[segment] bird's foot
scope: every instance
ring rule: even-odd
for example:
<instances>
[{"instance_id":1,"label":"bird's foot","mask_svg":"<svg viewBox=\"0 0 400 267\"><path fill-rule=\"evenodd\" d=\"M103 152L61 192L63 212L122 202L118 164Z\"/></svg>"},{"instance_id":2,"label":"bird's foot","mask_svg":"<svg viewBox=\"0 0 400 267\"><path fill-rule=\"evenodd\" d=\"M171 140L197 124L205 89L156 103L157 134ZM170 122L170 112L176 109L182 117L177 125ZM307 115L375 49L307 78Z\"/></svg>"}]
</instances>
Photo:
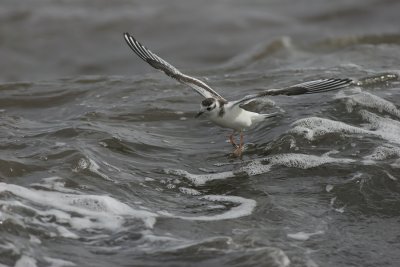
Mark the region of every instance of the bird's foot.
<instances>
[{"instance_id":1,"label":"bird's foot","mask_svg":"<svg viewBox=\"0 0 400 267\"><path fill-rule=\"evenodd\" d=\"M240 157L242 156L243 148L245 146L236 146L236 147L233 152L233 156L236 157Z\"/></svg>"},{"instance_id":2,"label":"bird's foot","mask_svg":"<svg viewBox=\"0 0 400 267\"><path fill-rule=\"evenodd\" d=\"M243 134L244 133L240 132L240 143L238 144L235 143L234 138L234 133L229 136L229 140L231 144L232 144L234 148L233 155L235 157L241 157L242 155L243 150L244 146L244 139Z\"/></svg>"},{"instance_id":3,"label":"bird's foot","mask_svg":"<svg viewBox=\"0 0 400 267\"><path fill-rule=\"evenodd\" d=\"M229 136L229 141L232 145L234 148L238 148L239 147L235 142L233 136L233 134Z\"/></svg>"}]
</instances>

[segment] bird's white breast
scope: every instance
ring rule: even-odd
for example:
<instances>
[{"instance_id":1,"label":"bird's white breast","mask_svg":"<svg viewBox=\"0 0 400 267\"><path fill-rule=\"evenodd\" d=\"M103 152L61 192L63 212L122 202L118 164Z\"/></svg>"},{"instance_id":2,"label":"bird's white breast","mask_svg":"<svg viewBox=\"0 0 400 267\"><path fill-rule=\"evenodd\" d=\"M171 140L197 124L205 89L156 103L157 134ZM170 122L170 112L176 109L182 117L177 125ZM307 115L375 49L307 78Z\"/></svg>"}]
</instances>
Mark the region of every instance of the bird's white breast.
<instances>
[{"instance_id":1,"label":"bird's white breast","mask_svg":"<svg viewBox=\"0 0 400 267\"><path fill-rule=\"evenodd\" d=\"M254 117L258 115L257 113L250 112L243 109L237 106L233 106L232 108L229 104L225 106L225 110L222 116L216 112L210 116L210 120L216 124L222 127L229 128L239 131L243 130L252 126L252 121Z\"/></svg>"}]
</instances>

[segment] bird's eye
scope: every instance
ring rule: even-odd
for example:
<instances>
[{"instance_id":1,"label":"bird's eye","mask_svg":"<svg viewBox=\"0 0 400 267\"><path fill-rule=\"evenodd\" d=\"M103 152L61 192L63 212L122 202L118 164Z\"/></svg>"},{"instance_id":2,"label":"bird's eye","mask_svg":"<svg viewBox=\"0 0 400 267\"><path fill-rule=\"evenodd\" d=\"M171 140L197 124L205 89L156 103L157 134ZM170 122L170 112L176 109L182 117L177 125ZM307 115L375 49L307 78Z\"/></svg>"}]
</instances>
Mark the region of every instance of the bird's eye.
<instances>
[{"instance_id":1,"label":"bird's eye","mask_svg":"<svg viewBox=\"0 0 400 267\"><path fill-rule=\"evenodd\" d=\"M211 107L208 107L207 110L210 111L211 109Z\"/></svg>"}]
</instances>

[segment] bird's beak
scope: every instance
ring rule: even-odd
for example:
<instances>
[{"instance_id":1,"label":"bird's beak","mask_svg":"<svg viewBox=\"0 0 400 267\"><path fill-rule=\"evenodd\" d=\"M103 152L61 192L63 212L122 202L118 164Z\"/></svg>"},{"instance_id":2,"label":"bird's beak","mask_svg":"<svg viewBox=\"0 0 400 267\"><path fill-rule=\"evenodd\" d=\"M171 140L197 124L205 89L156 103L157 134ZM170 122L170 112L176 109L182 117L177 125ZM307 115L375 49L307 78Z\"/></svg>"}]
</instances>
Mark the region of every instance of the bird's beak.
<instances>
[{"instance_id":1,"label":"bird's beak","mask_svg":"<svg viewBox=\"0 0 400 267\"><path fill-rule=\"evenodd\" d=\"M195 118L197 118L201 116L204 112L205 111L201 110L195 115Z\"/></svg>"}]
</instances>

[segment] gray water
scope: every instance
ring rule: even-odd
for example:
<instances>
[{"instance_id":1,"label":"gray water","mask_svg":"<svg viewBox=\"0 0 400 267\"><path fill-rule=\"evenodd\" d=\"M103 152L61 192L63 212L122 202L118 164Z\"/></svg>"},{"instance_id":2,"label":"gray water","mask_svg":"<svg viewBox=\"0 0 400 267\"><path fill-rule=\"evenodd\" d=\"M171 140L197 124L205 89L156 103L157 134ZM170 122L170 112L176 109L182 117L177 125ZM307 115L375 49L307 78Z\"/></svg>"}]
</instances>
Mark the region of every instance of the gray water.
<instances>
[{"instance_id":1,"label":"gray water","mask_svg":"<svg viewBox=\"0 0 400 267\"><path fill-rule=\"evenodd\" d=\"M108 1L2 0L0 12L0 128L0 266L379 266L400 266L400 84L399 80L400 44L400 1L255 1ZM280 112L277 116L245 133L246 146L241 159L232 156L232 146L226 142L230 130L218 128L207 121L194 119L201 98L190 89L153 70L129 50L121 36L127 30L154 51L186 73L202 79L228 99L234 99L269 88L278 88L318 78L354 78L359 85L337 92L293 97L279 96L271 98L256 107L263 112Z\"/></svg>"}]
</instances>

